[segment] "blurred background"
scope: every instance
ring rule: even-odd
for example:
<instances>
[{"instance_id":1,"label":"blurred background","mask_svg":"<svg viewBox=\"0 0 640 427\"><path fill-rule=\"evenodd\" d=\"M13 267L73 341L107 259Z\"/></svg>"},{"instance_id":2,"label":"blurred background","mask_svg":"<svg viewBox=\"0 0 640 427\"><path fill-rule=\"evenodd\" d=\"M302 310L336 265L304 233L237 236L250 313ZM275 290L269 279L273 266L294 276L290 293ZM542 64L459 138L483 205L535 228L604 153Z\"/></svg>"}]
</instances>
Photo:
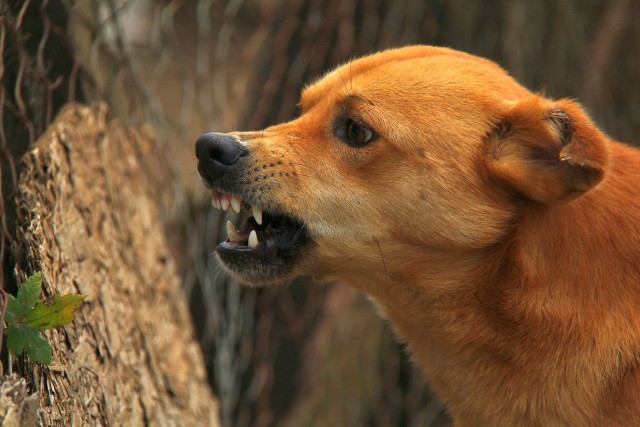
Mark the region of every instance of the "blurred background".
<instances>
[{"instance_id":1,"label":"blurred background","mask_svg":"<svg viewBox=\"0 0 640 427\"><path fill-rule=\"evenodd\" d=\"M336 65L380 49L418 43L447 46L496 60L527 87L555 98L574 97L584 104L600 127L618 140L636 144L640 134L640 2L633 0L582 1L578 0L392 0L51 0L26 1L0 0L0 77L3 81L0 96L0 159L2 170L2 230L3 288L14 287L10 251L13 233L12 198L21 156L65 103L105 101L114 117L140 129L149 137L142 146L147 172L155 180L167 230L180 268L213 389L220 401L220 418L225 426L446 426L449 420L385 322L378 317L365 297L340 284L313 283L309 278L297 279L291 286L256 289L243 288L223 277L210 253L225 234L223 224L235 215L211 209L208 193L200 187L195 169L194 142L205 131L254 130L296 117L300 89Z\"/></svg>"}]
</instances>

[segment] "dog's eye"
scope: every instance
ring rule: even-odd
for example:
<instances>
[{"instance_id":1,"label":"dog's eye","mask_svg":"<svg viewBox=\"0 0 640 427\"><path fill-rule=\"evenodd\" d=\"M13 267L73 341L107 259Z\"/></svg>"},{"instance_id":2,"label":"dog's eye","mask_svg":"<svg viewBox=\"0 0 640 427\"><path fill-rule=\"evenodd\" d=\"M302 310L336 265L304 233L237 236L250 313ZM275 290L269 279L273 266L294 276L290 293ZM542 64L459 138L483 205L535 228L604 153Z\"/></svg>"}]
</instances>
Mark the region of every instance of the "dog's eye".
<instances>
[{"instance_id":1,"label":"dog's eye","mask_svg":"<svg viewBox=\"0 0 640 427\"><path fill-rule=\"evenodd\" d=\"M351 119L346 120L346 131L345 135L347 140L350 145L355 146L361 146L366 144L370 142L373 137L373 132L366 127L358 123Z\"/></svg>"}]
</instances>

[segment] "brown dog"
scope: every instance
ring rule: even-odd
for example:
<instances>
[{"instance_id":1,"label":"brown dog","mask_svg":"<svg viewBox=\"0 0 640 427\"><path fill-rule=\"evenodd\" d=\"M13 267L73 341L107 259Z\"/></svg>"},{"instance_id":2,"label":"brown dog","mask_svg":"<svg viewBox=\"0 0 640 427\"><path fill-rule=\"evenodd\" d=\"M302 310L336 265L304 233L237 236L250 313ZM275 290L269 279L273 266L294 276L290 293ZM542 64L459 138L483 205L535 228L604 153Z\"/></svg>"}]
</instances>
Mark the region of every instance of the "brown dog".
<instances>
[{"instance_id":1,"label":"brown dog","mask_svg":"<svg viewBox=\"0 0 640 427\"><path fill-rule=\"evenodd\" d=\"M197 143L198 170L217 207L254 210L241 232L229 225L229 240L220 244L216 252L227 272L244 283L259 284L282 280L297 274L344 281L372 296L395 327L460 426L640 426L640 152L613 141L600 132L574 100L553 101L530 93L493 62L448 49L417 46L378 53L342 66L302 92L300 118L259 132L203 135Z\"/></svg>"}]
</instances>

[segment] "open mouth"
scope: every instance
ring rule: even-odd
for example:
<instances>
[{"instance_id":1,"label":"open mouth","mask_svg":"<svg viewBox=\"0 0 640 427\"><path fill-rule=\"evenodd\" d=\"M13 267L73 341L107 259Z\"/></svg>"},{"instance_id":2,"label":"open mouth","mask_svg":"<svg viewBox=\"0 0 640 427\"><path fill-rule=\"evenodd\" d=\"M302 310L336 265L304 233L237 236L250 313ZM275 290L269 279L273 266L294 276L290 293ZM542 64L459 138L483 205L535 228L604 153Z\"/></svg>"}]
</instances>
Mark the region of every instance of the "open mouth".
<instances>
[{"instance_id":1,"label":"open mouth","mask_svg":"<svg viewBox=\"0 0 640 427\"><path fill-rule=\"evenodd\" d=\"M226 223L227 239L217 246L216 252L225 267L239 280L252 283L260 283L277 280L289 275L297 263L301 250L309 241L304 225L301 221L290 216L278 213L264 211L258 206L245 202L237 196L216 190L212 190L212 207L224 210L232 209L235 213L242 213L241 218L246 218L239 230L230 220Z\"/></svg>"}]
</instances>

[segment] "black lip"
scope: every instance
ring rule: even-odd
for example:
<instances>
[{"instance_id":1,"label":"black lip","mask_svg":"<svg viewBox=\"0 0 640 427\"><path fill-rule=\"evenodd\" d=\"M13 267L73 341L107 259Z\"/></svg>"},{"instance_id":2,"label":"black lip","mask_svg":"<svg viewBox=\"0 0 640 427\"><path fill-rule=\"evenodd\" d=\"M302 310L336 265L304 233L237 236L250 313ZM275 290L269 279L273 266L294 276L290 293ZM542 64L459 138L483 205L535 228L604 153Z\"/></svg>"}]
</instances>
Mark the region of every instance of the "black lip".
<instances>
[{"instance_id":1,"label":"black lip","mask_svg":"<svg viewBox=\"0 0 640 427\"><path fill-rule=\"evenodd\" d=\"M256 230L260 243L255 249L242 244L226 241L219 244L216 249L216 254L226 268L240 280L249 283L261 283L275 281L291 275L311 241L302 222L290 216L265 213L263 219L263 226L259 226L252 217L245 226L245 235L249 229Z\"/></svg>"}]
</instances>

